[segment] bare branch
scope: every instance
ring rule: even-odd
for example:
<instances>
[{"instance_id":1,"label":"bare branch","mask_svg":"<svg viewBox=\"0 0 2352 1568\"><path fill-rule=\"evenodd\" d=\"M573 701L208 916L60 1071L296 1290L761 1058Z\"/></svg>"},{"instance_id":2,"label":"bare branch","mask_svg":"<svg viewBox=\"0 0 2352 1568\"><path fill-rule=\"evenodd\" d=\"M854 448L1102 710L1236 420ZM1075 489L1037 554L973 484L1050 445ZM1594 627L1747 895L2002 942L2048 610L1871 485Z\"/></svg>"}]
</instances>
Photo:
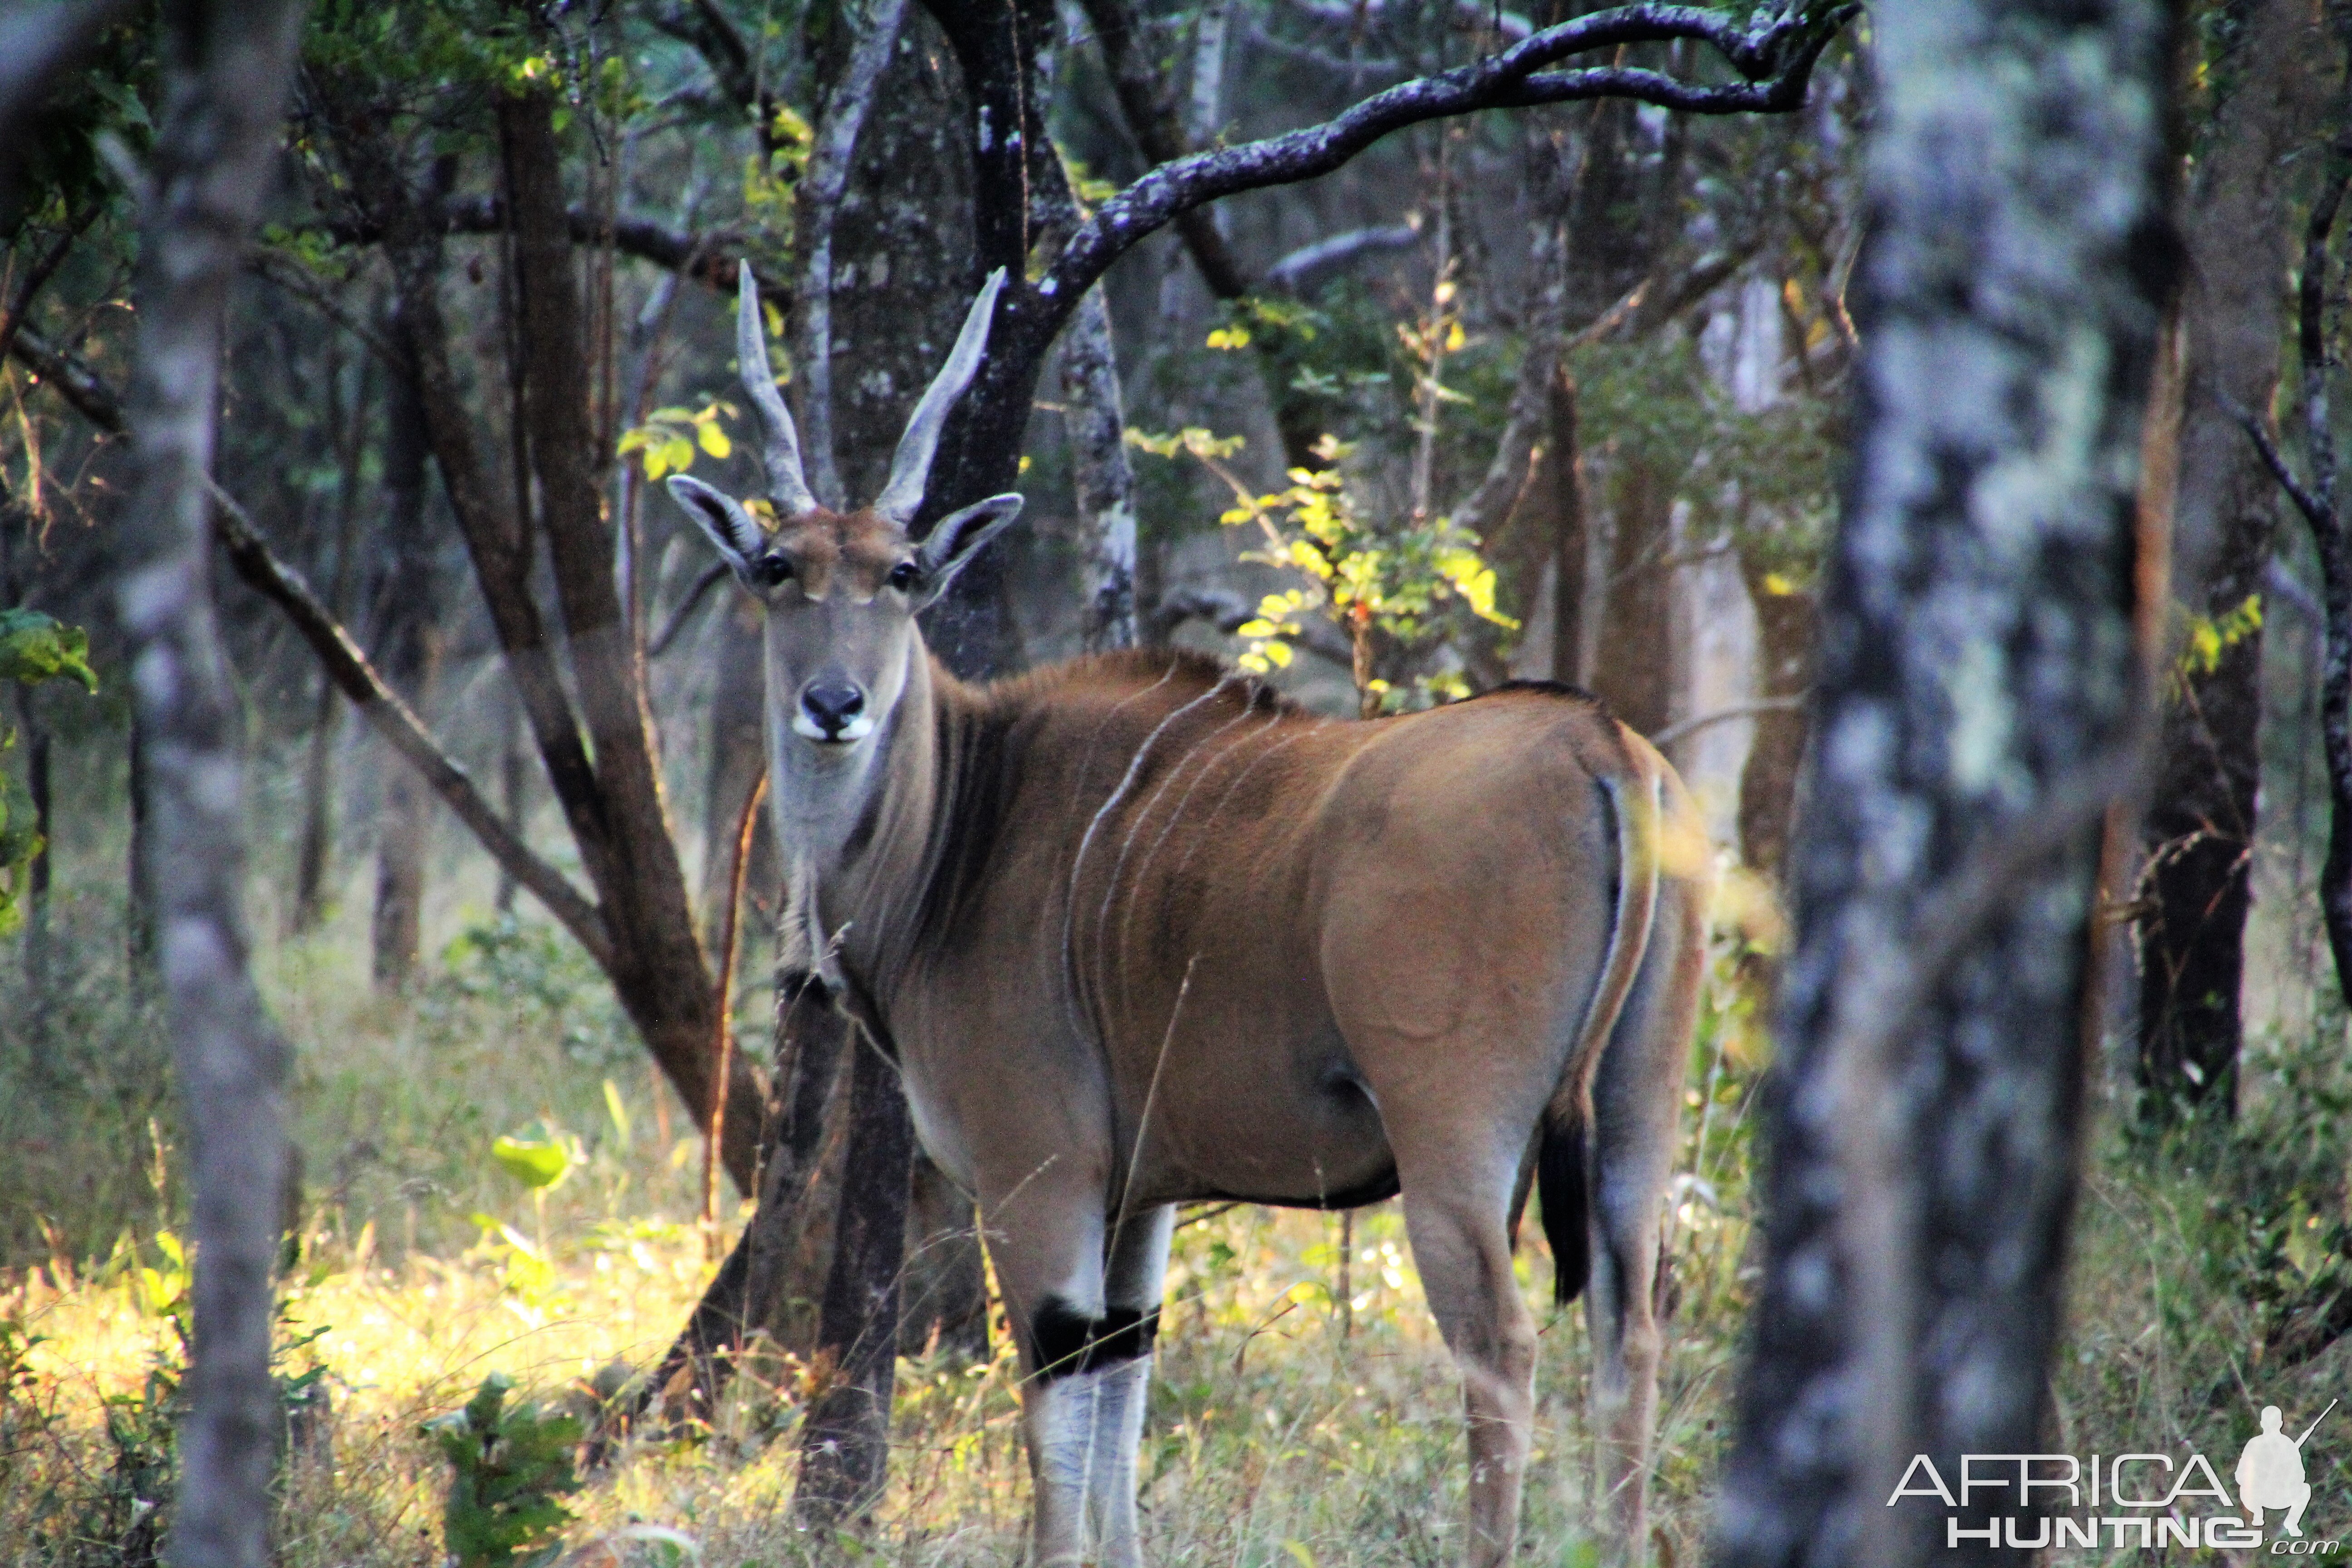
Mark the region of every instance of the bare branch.
<instances>
[{"instance_id":1,"label":"bare branch","mask_svg":"<svg viewBox=\"0 0 2352 1568\"><path fill-rule=\"evenodd\" d=\"M1162 641L1187 620L1198 619L1229 635L1259 615L1257 605L1234 591L1204 588L1179 588L1165 593L1151 617L1152 641ZM1351 640L1339 628L1320 618L1311 617L1301 620L1302 634L1296 639L1299 647L1347 670L1353 668L1354 651Z\"/></svg>"},{"instance_id":2,"label":"bare branch","mask_svg":"<svg viewBox=\"0 0 2352 1568\"><path fill-rule=\"evenodd\" d=\"M1353 30L1366 21L1384 19L1389 8L1381 0L1293 0L1293 8L1303 16L1324 25ZM1475 29L1499 30L1501 37L1515 42L1528 37L1533 29L1529 18L1519 13L1490 8L1475 0L1455 0L1453 9L1458 20Z\"/></svg>"},{"instance_id":3,"label":"bare branch","mask_svg":"<svg viewBox=\"0 0 2352 1568\"><path fill-rule=\"evenodd\" d=\"M615 251L680 274L714 291L733 295L739 262L747 259L744 235L726 228L702 233L670 226L656 219L619 216L610 221L609 238ZM453 198L441 205L445 234L497 235L507 231L504 204L495 194ZM566 226L573 244L600 247L607 243L607 226L604 215L583 205L572 205L565 211ZM384 237L382 226L371 217L345 217L320 226L338 242L357 247L380 243ZM792 302L789 285L753 261L761 299L784 310Z\"/></svg>"},{"instance_id":4,"label":"bare branch","mask_svg":"<svg viewBox=\"0 0 2352 1568\"><path fill-rule=\"evenodd\" d=\"M70 353L56 346L28 326L19 326L8 352L99 428L111 434L121 434L128 428L120 396L94 371Z\"/></svg>"},{"instance_id":5,"label":"bare branch","mask_svg":"<svg viewBox=\"0 0 2352 1568\"><path fill-rule=\"evenodd\" d=\"M78 239L102 209L94 200L71 218L48 247L26 270L14 294L5 317L0 317L0 361L4 361L37 294L61 267Z\"/></svg>"},{"instance_id":6,"label":"bare branch","mask_svg":"<svg viewBox=\"0 0 2352 1568\"><path fill-rule=\"evenodd\" d=\"M1164 165L1183 158L1193 150L1167 87L1143 45L1139 23L1130 0L1085 0L1086 12L1094 27L1128 130L1149 163ZM1210 216L1197 207L1172 215L1181 237L1212 294L1222 300L1239 299L1250 291L1247 272Z\"/></svg>"},{"instance_id":7,"label":"bare branch","mask_svg":"<svg viewBox=\"0 0 2352 1568\"><path fill-rule=\"evenodd\" d=\"M1312 282L1368 255L1411 248L1420 241L1420 231L1411 226L1402 224L1349 230L1295 249L1276 261L1266 272L1268 285L1293 292L1301 292Z\"/></svg>"},{"instance_id":8,"label":"bare branch","mask_svg":"<svg viewBox=\"0 0 2352 1568\"><path fill-rule=\"evenodd\" d=\"M384 681L363 652L297 570L276 556L242 507L217 485L208 480L220 542L243 582L278 605L316 653L327 676L353 701L368 722L409 762L509 875L532 892L603 966L611 963L611 942L601 912L558 870L535 854L431 735L414 710Z\"/></svg>"},{"instance_id":9,"label":"bare branch","mask_svg":"<svg viewBox=\"0 0 2352 1568\"><path fill-rule=\"evenodd\" d=\"M1233 194L1307 180L1330 173L1389 133L1416 123L1484 110L1617 97L1695 113L1781 112L1800 105L1820 51L1857 9L1848 3L1814 16L1792 7L1746 28L1719 13L1677 5L1641 3L1598 12L1532 34L1520 43L1470 66L1406 82L1367 98L1329 121L1264 140L1184 157L1155 168L1102 205L1076 233L1035 292L1060 301L1057 320L1124 250L1182 213ZM1571 55L1623 45L1681 39L1708 44L1740 75L1738 82L1705 86L1645 68L1615 66L1550 71L1542 68Z\"/></svg>"},{"instance_id":10,"label":"bare branch","mask_svg":"<svg viewBox=\"0 0 2352 1568\"><path fill-rule=\"evenodd\" d=\"M2247 434L2263 463L2315 529L2332 526L2328 510L2315 495L2300 482L2260 419L2219 388L2208 386L2208 393L2221 410Z\"/></svg>"},{"instance_id":11,"label":"bare branch","mask_svg":"<svg viewBox=\"0 0 2352 1568\"><path fill-rule=\"evenodd\" d=\"M268 247L257 247L247 256L247 270L304 300L339 327L353 336L379 359L392 363L399 359L398 352L380 333L351 313L305 268Z\"/></svg>"},{"instance_id":12,"label":"bare branch","mask_svg":"<svg viewBox=\"0 0 2352 1568\"><path fill-rule=\"evenodd\" d=\"M1366 79L1392 79L1407 73L1401 61L1391 58L1351 60L1342 56L1282 37L1260 26L1252 26L1247 34L1251 47L1276 56L1287 61L1346 79L1360 91Z\"/></svg>"},{"instance_id":13,"label":"bare branch","mask_svg":"<svg viewBox=\"0 0 2352 1568\"><path fill-rule=\"evenodd\" d=\"M663 654L677 637L708 593L730 570L726 563L722 560L710 562L688 588L647 648L647 658L656 658Z\"/></svg>"},{"instance_id":14,"label":"bare branch","mask_svg":"<svg viewBox=\"0 0 2352 1568\"><path fill-rule=\"evenodd\" d=\"M1692 734L1723 722L1775 712L1801 709L1810 699L1802 695L1791 695L1759 700L1726 706L1671 724L1648 738L1652 744L1662 749Z\"/></svg>"}]
</instances>

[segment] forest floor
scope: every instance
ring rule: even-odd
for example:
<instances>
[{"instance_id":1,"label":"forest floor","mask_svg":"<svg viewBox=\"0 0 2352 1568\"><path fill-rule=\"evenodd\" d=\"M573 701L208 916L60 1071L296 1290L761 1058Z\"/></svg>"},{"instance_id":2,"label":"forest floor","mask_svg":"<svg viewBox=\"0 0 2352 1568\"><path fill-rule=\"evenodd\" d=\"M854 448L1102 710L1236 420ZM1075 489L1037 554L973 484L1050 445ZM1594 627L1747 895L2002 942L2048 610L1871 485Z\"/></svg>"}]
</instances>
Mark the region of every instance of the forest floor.
<instances>
[{"instance_id":1,"label":"forest floor","mask_svg":"<svg viewBox=\"0 0 2352 1568\"><path fill-rule=\"evenodd\" d=\"M278 1555L287 1565L439 1563L450 1468L431 1430L498 1372L546 1410L586 1411L600 1376L657 1358L709 1276L695 1200L699 1142L663 1099L586 963L539 926L482 921L436 958L433 977L397 1000L374 995L346 943L286 944L268 957L266 987L299 1054L292 1104L304 1160L299 1258L285 1276L281 1372L311 1403L286 1466ZM1347 1314L1339 1308L1339 1217L1247 1208L1198 1214L1178 1234L1141 1468L1147 1554L1152 1563L1262 1568L1425 1568L1457 1560L1463 1471L1459 1394L1391 1202L1356 1215ZM61 963L35 1006L18 987L0 996L0 1565L150 1562L165 1496L185 1268L176 1237L185 1203L154 1022L123 1002L94 971ZM2266 1037L2249 1055L2245 1113L2235 1133L2133 1134L2103 1102L2079 1214L2069 1330L2054 1389L2057 1450L2206 1455L2225 1480L2264 1400L2281 1403L2296 1430L2352 1384L2340 1346L2285 1369L2256 1354L2273 1303L2352 1280L2352 1082L2340 1013L2297 1041ZM1764 1046L1727 952L1696 1045L1671 1226L1653 1552L1663 1568L1691 1568L1705 1556L1712 1484L1732 1425L1735 1366L1752 1286L1748 1141ZM580 1565L794 1563L814 1547L790 1524L799 1390L792 1367L742 1384L709 1427L633 1443L573 1496L565 1540ZM1028 1491L1009 1337L982 1366L940 1354L901 1360L889 1490L857 1556L920 1564L1018 1562ZM1531 1223L1517 1266L1543 1331L1538 1433L1523 1531L1528 1562L1581 1565L1592 1560L1583 1310L1549 1309L1550 1263ZM2305 1529L2318 1538L2352 1527L2352 1418L2340 1411L2305 1452L2317 1497ZM567 1173L536 1199L489 1152L500 1134L561 1147Z\"/></svg>"}]
</instances>

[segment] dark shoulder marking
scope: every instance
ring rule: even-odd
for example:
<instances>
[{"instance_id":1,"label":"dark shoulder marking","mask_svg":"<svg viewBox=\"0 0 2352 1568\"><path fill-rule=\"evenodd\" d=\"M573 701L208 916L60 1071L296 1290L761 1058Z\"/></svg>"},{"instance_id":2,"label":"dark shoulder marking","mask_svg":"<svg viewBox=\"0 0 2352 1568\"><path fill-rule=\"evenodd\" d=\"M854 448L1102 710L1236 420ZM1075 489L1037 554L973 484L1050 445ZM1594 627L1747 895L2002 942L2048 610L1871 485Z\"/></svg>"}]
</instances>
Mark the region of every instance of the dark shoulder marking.
<instances>
[{"instance_id":1,"label":"dark shoulder marking","mask_svg":"<svg viewBox=\"0 0 2352 1568\"><path fill-rule=\"evenodd\" d=\"M931 869L918 912L917 928L925 942L942 937L963 908L983 889L1017 784L1018 756L1010 733L1019 716L992 703L956 709L947 717L938 749L937 798L934 814L936 842L930 859Z\"/></svg>"}]
</instances>

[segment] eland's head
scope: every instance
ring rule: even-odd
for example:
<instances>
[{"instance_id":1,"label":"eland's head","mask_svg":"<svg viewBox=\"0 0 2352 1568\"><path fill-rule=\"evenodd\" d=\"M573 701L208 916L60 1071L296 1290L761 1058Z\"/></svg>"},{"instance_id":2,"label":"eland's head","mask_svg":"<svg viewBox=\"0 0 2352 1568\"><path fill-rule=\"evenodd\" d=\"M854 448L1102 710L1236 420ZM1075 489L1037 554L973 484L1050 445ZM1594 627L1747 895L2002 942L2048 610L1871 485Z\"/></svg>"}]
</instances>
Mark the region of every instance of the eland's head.
<instances>
[{"instance_id":1,"label":"eland's head","mask_svg":"<svg viewBox=\"0 0 2352 1568\"><path fill-rule=\"evenodd\" d=\"M737 347L741 378L761 430L761 455L775 525L772 532L739 500L689 476L670 478L669 490L711 539L740 583L764 607L771 753L776 767L800 776L835 773L869 755L889 721L923 653L914 616L944 592L953 577L1021 509L1018 494L993 496L940 519L919 542L911 536L945 417L980 366L1003 272L992 273L971 307L948 360L909 418L881 493L866 506L844 512L820 503L804 479L795 428L771 373L756 288L748 265L740 275Z\"/></svg>"}]
</instances>

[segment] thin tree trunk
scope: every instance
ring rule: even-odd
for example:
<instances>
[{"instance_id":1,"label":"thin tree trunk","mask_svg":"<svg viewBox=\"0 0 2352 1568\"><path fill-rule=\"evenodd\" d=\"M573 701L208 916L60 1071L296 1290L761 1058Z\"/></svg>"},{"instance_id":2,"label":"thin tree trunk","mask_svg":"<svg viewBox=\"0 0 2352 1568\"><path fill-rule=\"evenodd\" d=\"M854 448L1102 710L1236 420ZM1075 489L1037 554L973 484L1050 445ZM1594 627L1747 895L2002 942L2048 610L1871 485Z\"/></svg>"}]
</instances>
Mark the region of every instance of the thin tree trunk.
<instances>
[{"instance_id":1,"label":"thin tree trunk","mask_svg":"<svg viewBox=\"0 0 2352 1568\"><path fill-rule=\"evenodd\" d=\"M154 980L154 946L158 924L157 896L152 879L151 844L152 814L148 784L148 727L135 703L129 728L128 749L130 839L127 864L127 898L124 931L126 966L131 986L143 995L152 993Z\"/></svg>"},{"instance_id":2,"label":"thin tree trunk","mask_svg":"<svg viewBox=\"0 0 2352 1568\"><path fill-rule=\"evenodd\" d=\"M16 703L20 734L24 744L26 788L34 812L34 827L42 843L28 864L25 901L25 963L27 982L37 1005L46 1005L52 956L49 900L51 887L54 826L51 783L51 735L41 710L41 700L30 687L19 687Z\"/></svg>"},{"instance_id":3,"label":"thin tree trunk","mask_svg":"<svg viewBox=\"0 0 2352 1568\"><path fill-rule=\"evenodd\" d=\"M1089 652L1130 647L1138 642L1137 551L1138 538L1133 472L1124 443L1124 418L1111 323L1102 287L1098 283L1081 304L1062 341L1061 379L1066 407L1065 424L1075 475L1083 531L1085 561L1081 586L1086 605L1082 643Z\"/></svg>"},{"instance_id":4,"label":"thin tree trunk","mask_svg":"<svg viewBox=\"0 0 2352 1568\"><path fill-rule=\"evenodd\" d=\"M2140 888L2137 1079L2155 1115L2181 1101L2233 1110L2242 1034L2240 1003L2258 794L2263 630L2257 622L2222 649L2211 668L2189 668L2165 714L2158 770L2140 837L2148 859ZM2190 331L2191 384L2212 386L2242 408L2268 410L2277 391L2290 247L2286 156L2306 142L2320 106L2318 86L2307 66L2315 41L2313 15L2286 0L2263 0L2249 7L2234 58L2213 79L2237 85L2219 109L2182 221L2191 269L2184 303ZM2275 483L2233 422L2211 396L2189 395L2180 435L2180 482L2175 511L2181 596L2196 613L2225 618L2260 591L2275 534Z\"/></svg>"},{"instance_id":5,"label":"thin tree trunk","mask_svg":"<svg viewBox=\"0 0 2352 1568\"><path fill-rule=\"evenodd\" d=\"M1571 685L1583 683L1583 619L1591 553L1577 383L1563 365L1549 391L1549 451L1547 461L1553 490L1554 531L1551 544L1553 595L1553 646L1549 674L1554 680Z\"/></svg>"},{"instance_id":6,"label":"thin tree trunk","mask_svg":"<svg viewBox=\"0 0 2352 1568\"><path fill-rule=\"evenodd\" d=\"M500 806L508 829L520 841L527 837L530 792L530 760L523 742L523 728L520 710L509 695L501 704L500 743ZM510 868L502 862L493 905L499 915L510 914L520 883Z\"/></svg>"},{"instance_id":7,"label":"thin tree trunk","mask_svg":"<svg viewBox=\"0 0 2352 1568\"><path fill-rule=\"evenodd\" d=\"M207 488L226 305L246 241L269 184L303 7L288 0L230 5L178 0L163 14L163 96L135 284L140 331L127 407L135 436L133 488L119 521L123 568L119 602L142 740L140 787L147 810L142 854L156 900L155 938L190 1144L195 1265L194 1353L179 1447L181 1480L170 1555L183 1568L258 1568L265 1562L274 1441L282 1430L269 1371L273 1272L288 1159L281 1094L289 1055L251 982L241 904L244 849L240 720L211 604Z\"/></svg>"},{"instance_id":8,"label":"thin tree trunk","mask_svg":"<svg viewBox=\"0 0 2352 1568\"><path fill-rule=\"evenodd\" d=\"M2102 812L2137 774L2145 695L2135 669L2135 474L2159 316L2170 283L2151 237L2164 233L2171 15L2153 0L2061 6L2043 0L1892 0L1874 8L1875 127L1865 166L1872 241L1856 277L1863 305L1854 464L1824 585L1816 774L1790 864L1798 934L1779 1017L1762 1288L1719 1520L1719 1559L1730 1568L2011 1560L1979 1537L1947 1550L1948 1518L1970 1530L2031 1508L1977 1490L1953 1511L1928 1499L1885 1506L1914 1454L1958 1478L1962 1456L2042 1450L2082 1131L2092 927Z\"/></svg>"},{"instance_id":9,"label":"thin tree trunk","mask_svg":"<svg viewBox=\"0 0 2352 1568\"><path fill-rule=\"evenodd\" d=\"M314 931L325 914L325 889L334 847L334 748L341 708L332 677L322 669L303 770L303 825L299 842L295 896L289 921L289 933L299 936ZM334 541L335 564L326 604L334 614L344 614L357 552L356 527L373 366L373 360L362 359L357 376L359 391L340 422L341 471Z\"/></svg>"},{"instance_id":10,"label":"thin tree trunk","mask_svg":"<svg viewBox=\"0 0 2352 1568\"><path fill-rule=\"evenodd\" d=\"M427 715L438 662L435 549L427 526L428 437L423 398L412 357L403 354L391 367L386 402L383 488L386 514L373 592L377 666L387 681L420 715ZM430 792L412 769L386 768L379 819L376 886L372 923L373 979L379 990L397 990L408 984L419 955ZM392 334L394 344L405 344L407 324L395 315Z\"/></svg>"},{"instance_id":11,"label":"thin tree trunk","mask_svg":"<svg viewBox=\"0 0 2352 1568\"><path fill-rule=\"evenodd\" d=\"M908 1216L908 1172L915 1150L911 1118L893 1065L870 1045L861 1044L850 1052L850 1146L860 1153L857 1179L845 1184L834 1255L819 1311L818 1350L812 1363L811 1384L818 1391L804 1419L793 1511L805 1528L825 1530L862 1521L878 1499L885 1479L900 1311L899 1278Z\"/></svg>"},{"instance_id":12,"label":"thin tree trunk","mask_svg":"<svg viewBox=\"0 0 2352 1568\"><path fill-rule=\"evenodd\" d=\"M1668 485L1650 465L1636 459L1614 464L1608 487L1612 521L1606 555L1609 568L1600 611L1601 631L1591 686L1622 721L1645 735L1658 733L1671 720L1677 652L1673 633L1672 498Z\"/></svg>"},{"instance_id":13,"label":"thin tree trunk","mask_svg":"<svg viewBox=\"0 0 2352 1568\"><path fill-rule=\"evenodd\" d=\"M702 897L704 939L715 963L724 893L735 876L732 829L743 804L763 772L764 647L758 605L730 584L721 585L726 597L709 634L715 677L709 712L709 759L704 805ZM774 857L772 830L764 824L754 840L750 886L772 900L779 891L782 876Z\"/></svg>"},{"instance_id":14,"label":"thin tree trunk","mask_svg":"<svg viewBox=\"0 0 2352 1568\"><path fill-rule=\"evenodd\" d=\"M1763 710L1756 716L1753 740L1741 773L1738 816L1741 858L1748 868L1777 883L1783 875L1796 808L1800 773L1809 735L1810 717L1802 707ZM1812 685L1818 608L1815 595L1763 570L1743 554L1740 567L1758 619L1758 699L1801 698Z\"/></svg>"}]
</instances>

